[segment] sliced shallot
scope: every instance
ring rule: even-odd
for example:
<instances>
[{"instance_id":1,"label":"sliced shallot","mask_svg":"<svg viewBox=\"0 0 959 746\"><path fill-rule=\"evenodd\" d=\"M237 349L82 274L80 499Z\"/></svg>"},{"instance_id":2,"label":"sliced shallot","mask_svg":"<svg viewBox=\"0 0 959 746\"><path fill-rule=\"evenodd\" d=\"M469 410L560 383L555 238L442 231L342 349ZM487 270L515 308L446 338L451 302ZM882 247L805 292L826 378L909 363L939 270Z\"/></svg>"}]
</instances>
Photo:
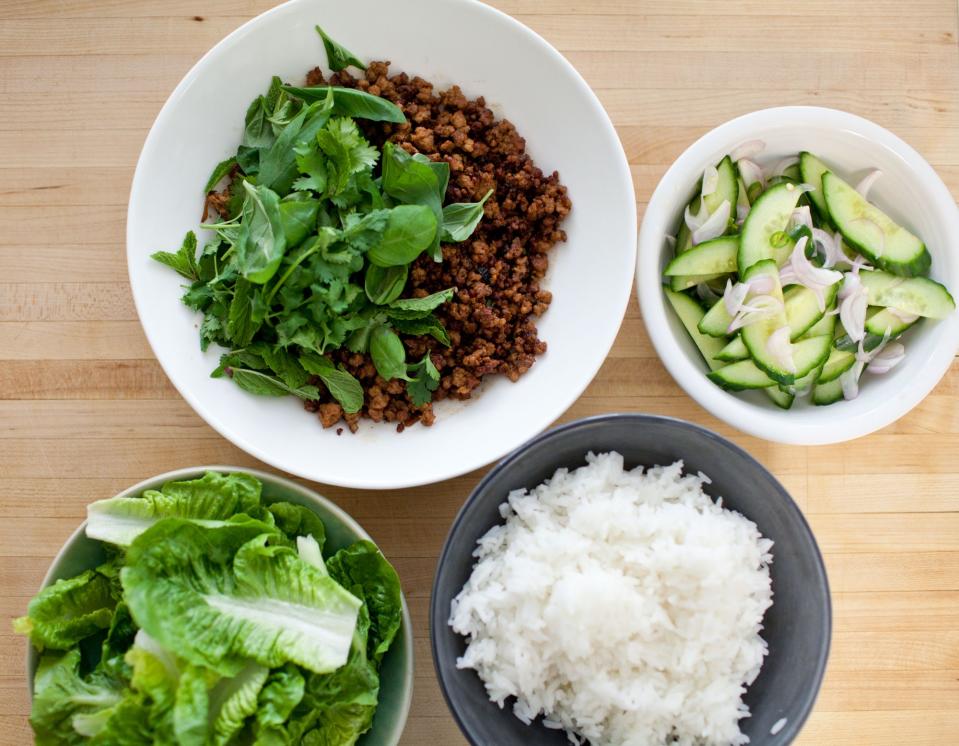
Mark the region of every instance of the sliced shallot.
<instances>
[{"instance_id":1,"label":"sliced shallot","mask_svg":"<svg viewBox=\"0 0 959 746\"><path fill-rule=\"evenodd\" d=\"M741 226L744 222L750 211L750 206L742 204L737 204L737 224Z\"/></svg>"},{"instance_id":2,"label":"sliced shallot","mask_svg":"<svg viewBox=\"0 0 959 746\"><path fill-rule=\"evenodd\" d=\"M749 304L743 304L727 328L727 333L731 334L739 329L750 325L782 311L783 307L782 301L770 295L761 295L751 299Z\"/></svg>"},{"instance_id":3,"label":"sliced shallot","mask_svg":"<svg viewBox=\"0 0 959 746\"><path fill-rule=\"evenodd\" d=\"M905 356L905 346L898 342L891 342L876 354L875 350L868 364L869 373L882 374L886 373L901 362Z\"/></svg>"},{"instance_id":4,"label":"sliced shallot","mask_svg":"<svg viewBox=\"0 0 959 746\"><path fill-rule=\"evenodd\" d=\"M750 159L762 152L765 148L765 142L757 139L745 142L736 147L730 154L730 158L735 162L745 159Z\"/></svg>"},{"instance_id":5,"label":"sliced shallot","mask_svg":"<svg viewBox=\"0 0 959 746\"><path fill-rule=\"evenodd\" d=\"M701 193L704 197L714 193L718 185L719 177L718 169L714 166L708 166L704 171L702 182Z\"/></svg>"},{"instance_id":6,"label":"sliced shallot","mask_svg":"<svg viewBox=\"0 0 959 746\"><path fill-rule=\"evenodd\" d=\"M825 268L829 268L833 267L838 263L845 260L846 258L840 247L836 237L819 228L813 227L811 231L815 245L821 249Z\"/></svg>"},{"instance_id":7,"label":"sliced shallot","mask_svg":"<svg viewBox=\"0 0 959 746\"><path fill-rule=\"evenodd\" d=\"M781 282L787 285L787 280L802 285L815 293L820 311L825 311L825 301L824 290L843 280L843 273L834 270L818 267L811 263L804 253L808 238L804 235L797 243L790 256L788 267L781 276ZM782 275L787 275L785 280Z\"/></svg>"},{"instance_id":8,"label":"sliced shallot","mask_svg":"<svg viewBox=\"0 0 959 746\"><path fill-rule=\"evenodd\" d=\"M904 323L912 323L919 319L919 315L910 313L891 307L887 307L886 310L892 315Z\"/></svg>"},{"instance_id":9,"label":"sliced shallot","mask_svg":"<svg viewBox=\"0 0 959 746\"><path fill-rule=\"evenodd\" d=\"M742 158L737 162L737 166L744 184L748 188L755 183L763 184L764 182L762 169L754 162L746 158Z\"/></svg>"},{"instance_id":10,"label":"sliced shallot","mask_svg":"<svg viewBox=\"0 0 959 746\"><path fill-rule=\"evenodd\" d=\"M881 177L883 172L878 169L874 169L867 174L855 187L856 190L863 198L868 200L868 194L875 182Z\"/></svg>"},{"instance_id":11,"label":"sliced shallot","mask_svg":"<svg viewBox=\"0 0 959 746\"><path fill-rule=\"evenodd\" d=\"M727 312L731 317L735 317L739 312L750 289L749 283L733 283L728 278L723 297L723 301Z\"/></svg>"},{"instance_id":12,"label":"sliced shallot","mask_svg":"<svg viewBox=\"0 0 959 746\"><path fill-rule=\"evenodd\" d=\"M791 216L791 221L794 226L804 226L810 229L810 231L814 230L810 209L808 205L806 205L795 209Z\"/></svg>"},{"instance_id":13,"label":"sliced shallot","mask_svg":"<svg viewBox=\"0 0 959 746\"><path fill-rule=\"evenodd\" d=\"M785 170L794 165L799 163L799 158L796 156L792 156L781 159L775 166L771 173L772 178L784 175Z\"/></svg>"},{"instance_id":14,"label":"sliced shallot","mask_svg":"<svg viewBox=\"0 0 959 746\"><path fill-rule=\"evenodd\" d=\"M854 341L859 342L865 337L865 324L868 299L867 288L858 285L843 298L840 305L840 321L849 337Z\"/></svg>"},{"instance_id":15,"label":"sliced shallot","mask_svg":"<svg viewBox=\"0 0 959 746\"><path fill-rule=\"evenodd\" d=\"M790 340L790 330L788 326L777 328L768 338L766 344L766 348L773 360L785 370L792 373L796 372L795 362L794 362Z\"/></svg>"},{"instance_id":16,"label":"sliced shallot","mask_svg":"<svg viewBox=\"0 0 959 746\"><path fill-rule=\"evenodd\" d=\"M728 225L731 211L731 205L729 200L724 200L720 206L708 217L708 219L692 232L692 243L696 245L721 236L725 231Z\"/></svg>"}]
</instances>

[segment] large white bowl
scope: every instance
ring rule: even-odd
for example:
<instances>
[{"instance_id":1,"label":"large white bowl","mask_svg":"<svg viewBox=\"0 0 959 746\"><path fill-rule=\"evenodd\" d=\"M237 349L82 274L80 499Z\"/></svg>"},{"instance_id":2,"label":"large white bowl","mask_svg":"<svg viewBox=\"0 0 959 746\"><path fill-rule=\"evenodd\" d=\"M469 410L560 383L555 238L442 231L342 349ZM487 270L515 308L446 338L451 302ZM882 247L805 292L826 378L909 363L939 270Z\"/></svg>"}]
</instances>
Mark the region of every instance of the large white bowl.
<instances>
[{"instance_id":1,"label":"large white bowl","mask_svg":"<svg viewBox=\"0 0 959 746\"><path fill-rule=\"evenodd\" d=\"M876 167L884 172L870 193L870 199L924 240L932 256L932 275L959 297L959 211L949 192L934 170L916 151L892 133L870 121L842 111L816 107L780 107L750 113L717 127L692 144L666 172L649 202L640 233L637 267L639 300L646 328L663 363L682 388L711 414L749 434L784 443L806 445L835 443L860 437L892 423L918 404L946 373L959 347L959 313L939 322L925 320L905 334L906 360L883 377L866 374L857 399L822 408L799 402L788 412L777 408L759 392L735 393L725 392L705 377L707 370L701 356L668 305L662 289L662 271L670 255L663 237L673 232L702 170L745 141L761 138L767 144L763 157L772 160L808 149L841 172L855 179Z\"/></svg>"},{"instance_id":2,"label":"large white bowl","mask_svg":"<svg viewBox=\"0 0 959 746\"><path fill-rule=\"evenodd\" d=\"M366 488L395 488L428 483L456 476L495 460L548 426L576 400L596 373L612 345L628 301L635 258L636 230L635 200L629 169L620 142L601 104L574 68L543 39L507 15L472 0L350 0L293 0L250 21L214 47L185 77L165 104L147 138L134 177L128 214L127 243L130 279L138 313L153 351L178 391L209 424L242 449L277 468L320 482ZM517 384L496 377L467 404L441 403L434 427L415 426L398 435L394 426L364 422L357 435L322 430L316 417L306 414L298 400L253 397L225 380L208 378L222 350L199 351L197 328L200 319L180 303L180 280L173 272L148 258L153 250L177 248L187 230L198 228L205 180L216 163L233 153L240 139L247 104L267 88L272 74L296 82L326 58L313 26L318 23L361 58L392 60L393 70L419 74L441 86L457 82L469 96L484 95L496 113L511 120L526 139L529 153L544 171L558 170L574 205L564 225L569 241L554 248L544 286L553 293L554 301L538 326L550 349Z\"/></svg>"}]
</instances>

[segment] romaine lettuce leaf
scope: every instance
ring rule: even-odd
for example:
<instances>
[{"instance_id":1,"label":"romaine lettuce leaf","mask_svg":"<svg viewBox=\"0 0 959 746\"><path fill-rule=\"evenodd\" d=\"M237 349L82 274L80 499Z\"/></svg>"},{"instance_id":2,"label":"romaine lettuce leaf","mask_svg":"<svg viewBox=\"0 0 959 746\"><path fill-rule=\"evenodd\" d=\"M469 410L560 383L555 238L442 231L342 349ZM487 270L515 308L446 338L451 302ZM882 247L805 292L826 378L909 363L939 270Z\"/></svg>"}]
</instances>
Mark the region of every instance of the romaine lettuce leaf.
<instances>
[{"instance_id":1,"label":"romaine lettuce leaf","mask_svg":"<svg viewBox=\"0 0 959 746\"><path fill-rule=\"evenodd\" d=\"M207 530L187 521L166 519L139 536L130 547L121 578L127 602L137 624L164 646L193 664L206 666L225 676L235 675L243 666L242 659L250 659L270 668L292 661L316 673L334 670L346 662L361 601L297 555L292 548L268 543L276 534L261 530L252 536L256 521Z\"/></svg>"},{"instance_id":2,"label":"romaine lettuce leaf","mask_svg":"<svg viewBox=\"0 0 959 746\"><path fill-rule=\"evenodd\" d=\"M370 616L370 627L367 646L367 655L377 666L392 643L400 627L402 619L402 606L400 582L394 569L371 541L358 541L338 552L327 560L327 569L331 577L354 595L365 602Z\"/></svg>"},{"instance_id":3,"label":"romaine lettuce leaf","mask_svg":"<svg viewBox=\"0 0 959 746\"><path fill-rule=\"evenodd\" d=\"M135 538L159 520L168 517L191 519L203 525L217 526L239 513L262 518L260 507L261 483L255 478L244 473L223 474L208 472L200 479L166 483L159 491L147 490L139 497L117 497L92 503L87 507L87 524L86 533L88 537L123 546L131 544Z\"/></svg>"},{"instance_id":4,"label":"romaine lettuce leaf","mask_svg":"<svg viewBox=\"0 0 959 746\"><path fill-rule=\"evenodd\" d=\"M14 620L14 628L16 632L30 636L32 644L41 652L46 649L69 650L85 638L110 626L116 602L111 592L111 580L96 570L88 570L72 578L59 580L44 589L29 602L27 615Z\"/></svg>"}]
</instances>

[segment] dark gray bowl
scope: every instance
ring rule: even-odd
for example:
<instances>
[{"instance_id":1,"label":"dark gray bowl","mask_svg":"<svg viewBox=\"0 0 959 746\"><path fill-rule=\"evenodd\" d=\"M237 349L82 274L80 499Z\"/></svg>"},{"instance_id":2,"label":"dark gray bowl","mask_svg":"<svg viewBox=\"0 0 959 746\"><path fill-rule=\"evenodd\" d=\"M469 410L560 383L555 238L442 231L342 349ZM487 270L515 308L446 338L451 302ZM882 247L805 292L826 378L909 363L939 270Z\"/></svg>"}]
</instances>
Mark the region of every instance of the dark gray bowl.
<instances>
[{"instance_id":1,"label":"dark gray bowl","mask_svg":"<svg viewBox=\"0 0 959 746\"><path fill-rule=\"evenodd\" d=\"M497 508L511 489L534 487L552 475L557 468L584 466L586 452L619 451L624 457L627 467L661 465L682 459L688 472L702 471L713 480L707 491L755 522L764 536L774 541L771 571L774 603L765 616L763 635L770 647L761 672L744 698L753 715L739 724L754 744L781 746L794 740L812 709L825 669L831 637L831 604L825 568L814 537L800 510L777 480L749 454L717 434L693 424L670 418L633 414L612 414L580 420L546 432L507 456L476 487L454 521L439 560L433 587L430 613L433 660L444 696L463 733L474 746L562 746L568 743L562 731L548 730L537 721L527 727L512 714L510 701L502 711L488 699L481 680L473 670L457 670L455 662L465 649L465 640L448 627L450 603L468 579L474 562L472 555L477 540L493 526L502 522ZM780 718L788 718L785 727L774 736L769 731Z\"/></svg>"}]
</instances>

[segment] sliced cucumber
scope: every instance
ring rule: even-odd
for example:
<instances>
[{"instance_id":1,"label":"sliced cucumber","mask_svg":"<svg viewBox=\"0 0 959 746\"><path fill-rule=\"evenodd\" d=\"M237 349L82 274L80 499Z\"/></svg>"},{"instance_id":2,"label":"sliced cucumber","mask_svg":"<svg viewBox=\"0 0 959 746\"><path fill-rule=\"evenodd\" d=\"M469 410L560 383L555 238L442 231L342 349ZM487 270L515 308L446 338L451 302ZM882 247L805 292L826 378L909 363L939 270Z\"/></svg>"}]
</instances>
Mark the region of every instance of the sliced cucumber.
<instances>
[{"instance_id":1,"label":"sliced cucumber","mask_svg":"<svg viewBox=\"0 0 959 746\"><path fill-rule=\"evenodd\" d=\"M676 256L667 266L664 272L665 276L704 276L708 279L736 271L739 242L739 236L725 236L702 243L683 253Z\"/></svg>"},{"instance_id":2,"label":"sliced cucumber","mask_svg":"<svg viewBox=\"0 0 959 746\"><path fill-rule=\"evenodd\" d=\"M712 370L708 375L709 379L726 389L731 391L775 387L778 382L772 379L751 360L744 360ZM830 337L823 336L800 341L793 346L794 360L798 371L802 371L800 377L806 375L824 363L828 358L831 341Z\"/></svg>"},{"instance_id":3,"label":"sliced cucumber","mask_svg":"<svg viewBox=\"0 0 959 746\"><path fill-rule=\"evenodd\" d=\"M843 373L854 365L856 357L854 353L833 348L830 352L829 356L822 369L817 383L825 383L836 379Z\"/></svg>"},{"instance_id":4,"label":"sliced cucumber","mask_svg":"<svg viewBox=\"0 0 959 746\"><path fill-rule=\"evenodd\" d=\"M749 353L740 336L737 335L724 347L720 350L715 359L726 362L736 362L749 358Z\"/></svg>"},{"instance_id":5,"label":"sliced cucumber","mask_svg":"<svg viewBox=\"0 0 959 746\"><path fill-rule=\"evenodd\" d=\"M798 183L802 181L801 170L799 164L797 163L789 166L783 171L783 177Z\"/></svg>"},{"instance_id":6,"label":"sliced cucumber","mask_svg":"<svg viewBox=\"0 0 959 746\"><path fill-rule=\"evenodd\" d=\"M768 342L773 333L787 325L785 311L783 307L777 312L771 313L743 328L740 335L743 342L755 364L777 383L792 383L794 379L794 371L787 370L769 353ZM766 259L752 265L743 276L745 282L761 276L769 278L772 282L772 288L768 295L782 302L783 297L779 281L778 266L774 260Z\"/></svg>"},{"instance_id":7,"label":"sliced cucumber","mask_svg":"<svg viewBox=\"0 0 959 746\"><path fill-rule=\"evenodd\" d=\"M786 410L790 409L794 401L795 397L794 395L783 391L777 386L772 386L763 390L771 400L779 407Z\"/></svg>"},{"instance_id":8,"label":"sliced cucumber","mask_svg":"<svg viewBox=\"0 0 959 746\"><path fill-rule=\"evenodd\" d=\"M939 283L924 277L905 278L877 270L860 272L860 278L863 285L868 291L868 300L870 305L891 307L904 312L926 317L939 319L944 318L955 310L955 301L945 287Z\"/></svg>"},{"instance_id":9,"label":"sliced cucumber","mask_svg":"<svg viewBox=\"0 0 959 746\"><path fill-rule=\"evenodd\" d=\"M680 292L694 287L702 283L709 283L716 280L723 280L728 276L725 274L719 274L715 275L694 275L674 276L669 278L669 288L675 292Z\"/></svg>"},{"instance_id":10,"label":"sliced cucumber","mask_svg":"<svg viewBox=\"0 0 959 746\"><path fill-rule=\"evenodd\" d=\"M867 316L865 327L867 332L879 336L887 335L893 339L898 336L915 324L917 320L909 321L905 321L886 308L873 308L871 314Z\"/></svg>"},{"instance_id":11,"label":"sliced cucumber","mask_svg":"<svg viewBox=\"0 0 959 746\"><path fill-rule=\"evenodd\" d=\"M814 405L829 405L834 403L843 399L843 395L842 386L838 378L831 381L823 383L817 383L813 390L811 399Z\"/></svg>"},{"instance_id":12,"label":"sliced cucumber","mask_svg":"<svg viewBox=\"0 0 959 746\"><path fill-rule=\"evenodd\" d=\"M801 338L807 338L817 336L828 335L833 336L835 331L835 326L837 322L837 315L833 314L828 314L829 307L827 304L827 313L824 313L821 319L814 324L802 334ZM787 320L788 318L788 305L787 307Z\"/></svg>"},{"instance_id":13,"label":"sliced cucumber","mask_svg":"<svg viewBox=\"0 0 959 746\"><path fill-rule=\"evenodd\" d=\"M802 336L824 317L824 311L820 309L816 294L810 289L799 285L786 288L784 297L787 321L791 332L791 340L795 340ZM826 289L824 295L825 307L829 308L833 303L839 290L839 282Z\"/></svg>"},{"instance_id":14,"label":"sliced cucumber","mask_svg":"<svg viewBox=\"0 0 959 746\"><path fill-rule=\"evenodd\" d=\"M827 172L822 175L823 194L830 216L847 243L878 266L895 274L910 277L925 274L931 265L931 258L923 242L917 237L893 221L889 216L862 197L855 189L833 173Z\"/></svg>"},{"instance_id":15,"label":"sliced cucumber","mask_svg":"<svg viewBox=\"0 0 959 746\"><path fill-rule=\"evenodd\" d=\"M724 201L729 201L731 209L731 214L734 215L738 197L738 171L728 155L716 166L719 178L716 188L711 194L702 196L706 207L710 215L720 207Z\"/></svg>"},{"instance_id":16,"label":"sliced cucumber","mask_svg":"<svg viewBox=\"0 0 959 746\"><path fill-rule=\"evenodd\" d=\"M676 293L665 287L664 289L666 296L680 320L706 361L711 370L721 367L722 364L716 361L715 356L724 346L724 340L719 339L702 334L697 327L705 314L704 309L694 300L687 295L680 293Z\"/></svg>"},{"instance_id":17,"label":"sliced cucumber","mask_svg":"<svg viewBox=\"0 0 959 746\"><path fill-rule=\"evenodd\" d=\"M797 379L793 384L787 385L779 385L779 389L784 393L794 396L802 395L810 390L816 384L820 377L824 364L818 366L801 378Z\"/></svg>"},{"instance_id":18,"label":"sliced cucumber","mask_svg":"<svg viewBox=\"0 0 959 746\"><path fill-rule=\"evenodd\" d=\"M727 338L727 329L732 321L732 317L727 310L724 301L720 298L705 314L705 315L698 325L698 330L704 334L715 337Z\"/></svg>"},{"instance_id":19,"label":"sliced cucumber","mask_svg":"<svg viewBox=\"0 0 959 746\"><path fill-rule=\"evenodd\" d=\"M799 154L800 161L799 166L802 182L814 187L813 191L807 193L810 200L820 217L826 220L830 220L827 206L823 195L822 180L822 174L831 170L823 162L809 152L804 151Z\"/></svg>"},{"instance_id":20,"label":"sliced cucumber","mask_svg":"<svg viewBox=\"0 0 959 746\"><path fill-rule=\"evenodd\" d=\"M737 207L741 206L745 208L750 208L750 201L748 195L748 191L740 176L738 179L738 184Z\"/></svg>"},{"instance_id":21,"label":"sliced cucumber","mask_svg":"<svg viewBox=\"0 0 959 746\"><path fill-rule=\"evenodd\" d=\"M792 183L783 183L768 189L755 201L743 225L738 256L738 268L741 275L757 262L769 259L777 259L778 264L785 261L792 249L791 242L785 231L801 194L800 190Z\"/></svg>"},{"instance_id":22,"label":"sliced cucumber","mask_svg":"<svg viewBox=\"0 0 959 746\"><path fill-rule=\"evenodd\" d=\"M776 386L776 382L772 380L751 360L748 359L721 367L709 373L708 378L726 390L735 391L753 389L766 389Z\"/></svg>"}]
</instances>

